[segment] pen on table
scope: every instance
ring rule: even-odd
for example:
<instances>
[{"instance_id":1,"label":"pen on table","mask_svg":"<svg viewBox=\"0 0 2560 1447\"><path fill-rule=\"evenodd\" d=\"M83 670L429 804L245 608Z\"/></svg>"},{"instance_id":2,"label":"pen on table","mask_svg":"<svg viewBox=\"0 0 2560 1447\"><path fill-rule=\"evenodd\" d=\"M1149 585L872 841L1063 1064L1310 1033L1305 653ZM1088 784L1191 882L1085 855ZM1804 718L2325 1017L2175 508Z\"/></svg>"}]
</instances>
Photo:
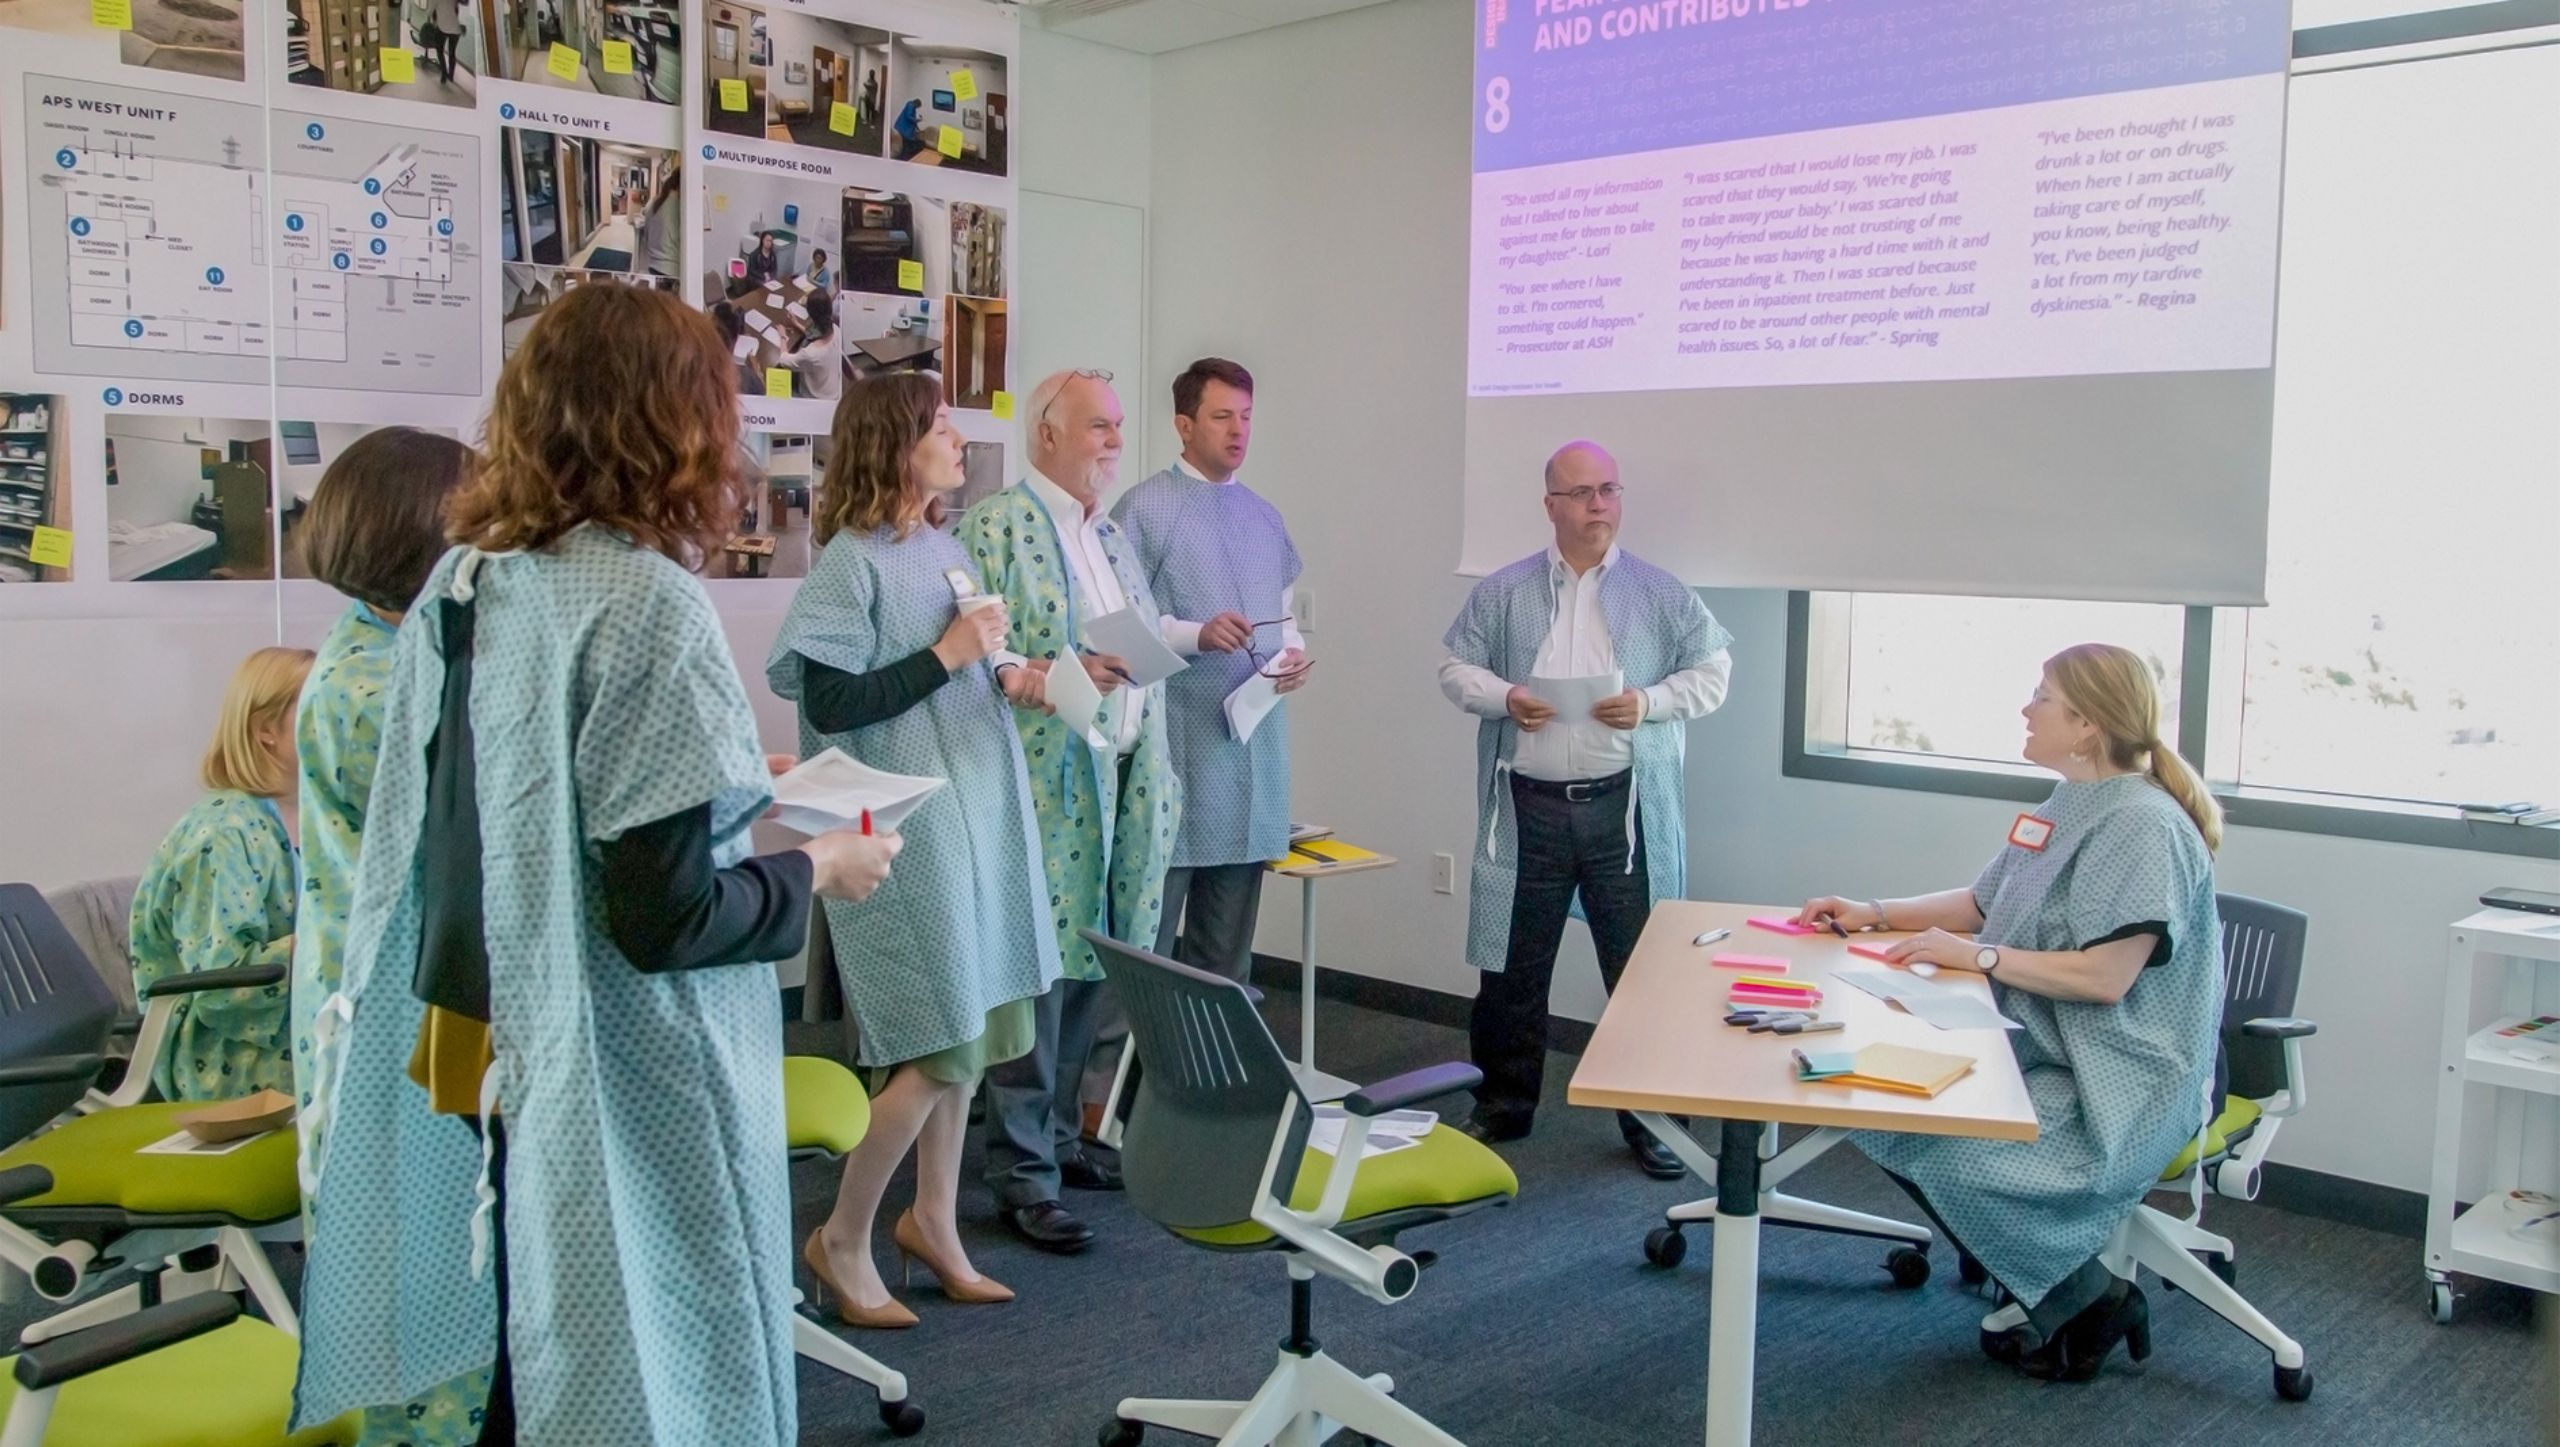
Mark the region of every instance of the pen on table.
<instances>
[{"instance_id":1,"label":"pen on table","mask_svg":"<svg viewBox=\"0 0 2560 1447\"><path fill-rule=\"evenodd\" d=\"M1827 918L1824 922L1833 933L1843 939L1848 938L1849 932L1835 915Z\"/></svg>"},{"instance_id":2,"label":"pen on table","mask_svg":"<svg viewBox=\"0 0 2560 1447\"><path fill-rule=\"evenodd\" d=\"M1702 947L1730 938L1732 931L1727 928L1720 928L1699 934L1693 941L1693 945Z\"/></svg>"},{"instance_id":3,"label":"pen on table","mask_svg":"<svg viewBox=\"0 0 2560 1447\"><path fill-rule=\"evenodd\" d=\"M1772 1027L1772 1034L1791 1035L1809 1033L1820 1033L1845 1029L1847 1023L1843 1020L1823 1020L1818 1019L1800 1022L1782 1022Z\"/></svg>"}]
</instances>

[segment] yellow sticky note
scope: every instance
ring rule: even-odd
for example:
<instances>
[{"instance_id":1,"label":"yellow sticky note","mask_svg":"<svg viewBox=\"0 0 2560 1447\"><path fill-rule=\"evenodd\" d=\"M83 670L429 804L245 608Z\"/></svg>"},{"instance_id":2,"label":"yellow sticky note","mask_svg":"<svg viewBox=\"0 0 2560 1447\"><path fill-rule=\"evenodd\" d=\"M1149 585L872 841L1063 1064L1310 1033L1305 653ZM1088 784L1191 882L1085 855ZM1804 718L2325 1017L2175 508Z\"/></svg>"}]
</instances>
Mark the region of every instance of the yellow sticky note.
<instances>
[{"instance_id":1,"label":"yellow sticky note","mask_svg":"<svg viewBox=\"0 0 2560 1447\"><path fill-rule=\"evenodd\" d=\"M898 262L897 281L901 290L921 292L924 285L924 271L920 261L903 259Z\"/></svg>"},{"instance_id":2,"label":"yellow sticky note","mask_svg":"<svg viewBox=\"0 0 2560 1447\"><path fill-rule=\"evenodd\" d=\"M33 536L29 551L30 559L35 565L62 568L70 566L72 534L66 530L38 526L33 529Z\"/></svg>"},{"instance_id":3,"label":"yellow sticky note","mask_svg":"<svg viewBox=\"0 0 2560 1447\"><path fill-rule=\"evenodd\" d=\"M712 205L715 212L726 212L729 208L729 202L725 194L715 193L712 197Z\"/></svg>"},{"instance_id":4,"label":"yellow sticky note","mask_svg":"<svg viewBox=\"0 0 2560 1447\"><path fill-rule=\"evenodd\" d=\"M606 40L601 44L601 65L605 73L613 75L631 75L634 69L632 44L628 41Z\"/></svg>"},{"instance_id":5,"label":"yellow sticky note","mask_svg":"<svg viewBox=\"0 0 2560 1447\"><path fill-rule=\"evenodd\" d=\"M395 47L381 47L379 53L379 67L383 80L387 83L401 84L414 81L414 56L406 49Z\"/></svg>"},{"instance_id":6,"label":"yellow sticky note","mask_svg":"<svg viewBox=\"0 0 2560 1447\"><path fill-rule=\"evenodd\" d=\"M718 83L719 90L718 95L720 108L726 111L742 112L748 110L749 92L747 83L741 79L722 78Z\"/></svg>"},{"instance_id":7,"label":"yellow sticky note","mask_svg":"<svg viewBox=\"0 0 2560 1447\"><path fill-rule=\"evenodd\" d=\"M837 133L850 136L856 132L856 111L852 105L841 101L830 104L829 129Z\"/></svg>"},{"instance_id":8,"label":"yellow sticky note","mask_svg":"<svg viewBox=\"0 0 2560 1447\"><path fill-rule=\"evenodd\" d=\"M952 73L952 88L957 101L967 102L977 98L979 91L972 71L964 69Z\"/></svg>"},{"instance_id":9,"label":"yellow sticky note","mask_svg":"<svg viewBox=\"0 0 2560 1447\"><path fill-rule=\"evenodd\" d=\"M90 8L93 26L129 32L133 27L131 0L91 0Z\"/></svg>"},{"instance_id":10,"label":"yellow sticky note","mask_svg":"<svg viewBox=\"0 0 2560 1447\"><path fill-rule=\"evenodd\" d=\"M789 399L792 395L793 372L787 368L776 367L767 369L765 375L765 395L770 399Z\"/></svg>"},{"instance_id":11,"label":"yellow sticky note","mask_svg":"<svg viewBox=\"0 0 2560 1447\"><path fill-rule=\"evenodd\" d=\"M959 158L963 152L963 134L960 128L952 126L942 126L940 130L938 149L943 156L951 158Z\"/></svg>"},{"instance_id":12,"label":"yellow sticky note","mask_svg":"<svg viewBox=\"0 0 2560 1447\"><path fill-rule=\"evenodd\" d=\"M578 50L565 44L555 42L549 48L547 69L551 75L564 81L575 81L578 77L581 65L581 57Z\"/></svg>"},{"instance_id":13,"label":"yellow sticky note","mask_svg":"<svg viewBox=\"0 0 2560 1447\"><path fill-rule=\"evenodd\" d=\"M1000 420L1010 420L1014 417L1015 409L1014 399L1011 393L999 390L992 394L991 407L994 417Z\"/></svg>"}]
</instances>

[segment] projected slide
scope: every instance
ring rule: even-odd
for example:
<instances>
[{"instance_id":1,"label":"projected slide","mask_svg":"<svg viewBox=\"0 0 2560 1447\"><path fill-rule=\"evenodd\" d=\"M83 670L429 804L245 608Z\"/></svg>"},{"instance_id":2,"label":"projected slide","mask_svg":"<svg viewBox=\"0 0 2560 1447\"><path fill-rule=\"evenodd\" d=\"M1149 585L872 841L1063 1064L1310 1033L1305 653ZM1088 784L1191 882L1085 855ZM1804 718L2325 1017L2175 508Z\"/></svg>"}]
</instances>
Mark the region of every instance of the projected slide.
<instances>
[{"instance_id":1,"label":"projected slide","mask_svg":"<svg viewBox=\"0 0 2560 1447\"><path fill-rule=\"evenodd\" d=\"M1468 388L1478 396L2263 369L2271 365L2288 12L2283 0L1720 0L1478 0Z\"/></svg>"}]
</instances>

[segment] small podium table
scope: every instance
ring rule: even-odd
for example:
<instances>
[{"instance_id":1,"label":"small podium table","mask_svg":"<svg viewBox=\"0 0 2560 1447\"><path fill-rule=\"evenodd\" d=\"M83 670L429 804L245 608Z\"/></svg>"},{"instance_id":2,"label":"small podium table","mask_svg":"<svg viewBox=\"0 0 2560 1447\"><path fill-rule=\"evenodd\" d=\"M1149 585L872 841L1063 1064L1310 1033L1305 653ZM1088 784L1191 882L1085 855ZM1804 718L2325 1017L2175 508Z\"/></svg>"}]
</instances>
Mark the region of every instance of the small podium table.
<instances>
[{"instance_id":1,"label":"small podium table","mask_svg":"<svg viewBox=\"0 0 2560 1447\"><path fill-rule=\"evenodd\" d=\"M1325 1072L1316 1065L1316 1035L1317 903L1319 881L1388 868L1398 863L1394 857L1379 853L1360 859L1293 864L1287 859L1269 865L1271 873L1300 881L1302 933L1300 999L1301 1028L1300 1053L1293 1070L1305 1095L1313 1102L1337 1101L1360 1088L1356 1083ZM1309 841L1315 843L1336 842L1328 839Z\"/></svg>"}]
</instances>

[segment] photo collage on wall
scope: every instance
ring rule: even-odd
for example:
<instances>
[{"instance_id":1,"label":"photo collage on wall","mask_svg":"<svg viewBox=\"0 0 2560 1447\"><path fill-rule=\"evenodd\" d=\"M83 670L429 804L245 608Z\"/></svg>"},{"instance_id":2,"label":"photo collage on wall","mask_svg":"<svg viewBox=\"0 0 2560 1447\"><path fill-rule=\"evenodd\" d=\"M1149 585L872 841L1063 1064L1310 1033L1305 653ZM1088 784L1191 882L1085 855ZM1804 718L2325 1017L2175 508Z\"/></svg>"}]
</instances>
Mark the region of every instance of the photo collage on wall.
<instances>
[{"instance_id":1,"label":"photo collage on wall","mask_svg":"<svg viewBox=\"0 0 2560 1447\"><path fill-rule=\"evenodd\" d=\"M499 370L550 305L580 285L634 285L669 291L712 317L737 360L748 503L735 536L703 569L724 583L805 576L833 409L849 381L888 371L934 372L968 442L971 493L1002 487L1013 425L1006 345L1017 195L1010 148L1018 21L979 0L128 0L0 0L0 142L9 159L0 204L0 616L74 616L94 605L238 615L332 605L301 559L297 533L318 478L364 432L400 424L476 442ZM193 586L114 592L135 582Z\"/></svg>"}]
</instances>

